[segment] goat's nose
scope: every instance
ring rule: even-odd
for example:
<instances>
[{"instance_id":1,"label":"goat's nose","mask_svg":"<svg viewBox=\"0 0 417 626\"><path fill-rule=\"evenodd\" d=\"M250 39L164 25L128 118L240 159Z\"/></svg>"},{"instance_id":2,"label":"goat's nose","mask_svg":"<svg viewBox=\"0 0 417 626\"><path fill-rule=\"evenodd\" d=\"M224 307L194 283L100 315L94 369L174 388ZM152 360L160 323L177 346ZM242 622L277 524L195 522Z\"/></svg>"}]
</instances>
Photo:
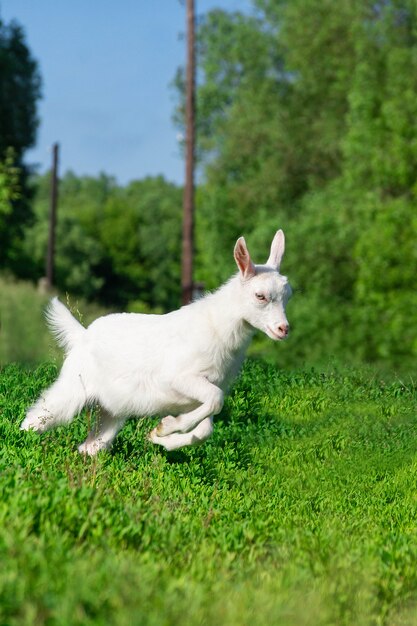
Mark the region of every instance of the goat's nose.
<instances>
[{"instance_id":1,"label":"goat's nose","mask_svg":"<svg viewBox=\"0 0 417 626\"><path fill-rule=\"evenodd\" d=\"M278 327L278 329L283 336L284 336L288 335L289 331L289 324L287 323L281 323Z\"/></svg>"}]
</instances>

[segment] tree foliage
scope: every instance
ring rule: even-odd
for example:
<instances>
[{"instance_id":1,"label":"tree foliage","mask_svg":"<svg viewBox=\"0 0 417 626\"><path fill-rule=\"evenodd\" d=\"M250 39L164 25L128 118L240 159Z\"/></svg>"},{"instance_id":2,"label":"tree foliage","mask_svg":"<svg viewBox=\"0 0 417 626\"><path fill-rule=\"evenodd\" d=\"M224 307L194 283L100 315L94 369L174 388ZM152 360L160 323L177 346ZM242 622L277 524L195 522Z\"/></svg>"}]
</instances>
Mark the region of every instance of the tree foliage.
<instances>
[{"instance_id":1,"label":"tree foliage","mask_svg":"<svg viewBox=\"0 0 417 626\"><path fill-rule=\"evenodd\" d=\"M145 307L167 309L178 307L180 288L180 268L181 190L161 177L151 178L133 182L125 187L118 186L113 178L103 175L97 178L87 177L78 177L68 172L60 181L59 204L56 239L56 285L63 290L110 305L125 306L129 303L136 308ZM34 262L32 279L43 275L46 245L48 233L49 174L36 179L37 191L35 205L36 221L33 227L27 231L25 246L27 254L31 254Z\"/></svg>"},{"instance_id":2,"label":"tree foliage","mask_svg":"<svg viewBox=\"0 0 417 626\"><path fill-rule=\"evenodd\" d=\"M6 266L19 273L25 261L22 255L21 244L25 226L30 223L32 216L31 203L31 190L28 184L28 171L23 160L25 150L34 144L38 125L37 110L37 102L40 97L41 82L37 65L26 43L23 30L16 22L6 25L0 21L0 163L0 193L3 210L3 219L0 215L0 266ZM7 205L7 221L4 216Z\"/></svg>"},{"instance_id":3,"label":"tree foliage","mask_svg":"<svg viewBox=\"0 0 417 626\"><path fill-rule=\"evenodd\" d=\"M289 274L297 292L288 312L294 329L292 338L280 352L287 363L337 358L380 361L400 367L415 360L417 349L417 309L415 282L417 271L417 6L414 0L254 0L251 14L215 10L202 17L198 26L198 87L197 91L199 184L197 191L197 276L210 290L234 272L232 249L238 235L245 234L256 261L266 260L271 233L280 226L287 232L288 246L282 270ZM180 276L181 190L161 178L150 178L121 187L107 175L94 179L66 174L61 182L57 242L57 280L59 288L110 304L138 310L168 310L179 305ZM32 279L42 275L47 234L48 176L37 179L36 223L26 230L25 252ZM39 89L34 64L26 63L26 82L32 102ZM183 74L179 70L176 82L180 94L175 117L181 125L183 112ZM11 169L0 169L0 182L7 179L10 191ZM35 128L34 108L25 109ZM0 211L0 240L5 222Z\"/></svg>"},{"instance_id":4,"label":"tree foliage","mask_svg":"<svg viewBox=\"0 0 417 626\"><path fill-rule=\"evenodd\" d=\"M199 211L200 275L207 280L223 278L231 268L231 251L235 237L245 232L253 243L255 255L262 261L269 232L281 225L288 234L288 256L285 262L298 290L290 310L295 330L287 358L328 359L330 355L370 360L387 360L399 365L407 358L414 359L417 351L417 310L415 296L415 277L417 273L416 217L417 161L417 8L412 0L388 0L384 2L345 0L335 3L330 0L255 0L252 16L215 11L207 16L200 25L198 110L203 120L200 130L200 153L205 187L199 190Z\"/></svg>"}]
</instances>

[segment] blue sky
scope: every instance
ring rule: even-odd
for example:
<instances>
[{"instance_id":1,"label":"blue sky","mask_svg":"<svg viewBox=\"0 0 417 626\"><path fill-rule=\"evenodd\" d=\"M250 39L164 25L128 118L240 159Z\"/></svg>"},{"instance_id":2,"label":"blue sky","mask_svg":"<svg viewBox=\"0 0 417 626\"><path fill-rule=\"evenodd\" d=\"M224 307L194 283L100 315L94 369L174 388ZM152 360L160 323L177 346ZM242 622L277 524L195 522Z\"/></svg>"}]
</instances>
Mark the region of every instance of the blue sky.
<instances>
[{"instance_id":1,"label":"blue sky","mask_svg":"<svg viewBox=\"0 0 417 626\"><path fill-rule=\"evenodd\" d=\"M61 145L60 173L70 169L79 175L96 175L102 171L115 176L120 184L149 175L163 174L168 180L182 183L184 167L178 148L177 130L172 121L175 98L171 84L177 68L185 62L185 5L179 0L0 0L0 16L7 24L14 18L23 26L28 44L34 57L38 61L43 81L43 97L39 107L40 124L36 148L27 151L26 162L39 164L39 171L44 172L50 165L52 144L57 140ZM197 15L214 8L249 11L251 0L196 0Z\"/></svg>"}]
</instances>

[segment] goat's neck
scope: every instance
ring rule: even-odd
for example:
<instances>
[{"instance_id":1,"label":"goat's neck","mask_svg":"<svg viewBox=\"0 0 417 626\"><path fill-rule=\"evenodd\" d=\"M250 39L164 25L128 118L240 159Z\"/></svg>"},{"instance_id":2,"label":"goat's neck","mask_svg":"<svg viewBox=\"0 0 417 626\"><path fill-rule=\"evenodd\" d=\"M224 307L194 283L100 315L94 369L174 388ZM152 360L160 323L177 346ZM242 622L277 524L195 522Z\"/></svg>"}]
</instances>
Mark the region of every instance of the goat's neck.
<instances>
[{"instance_id":1,"label":"goat's neck","mask_svg":"<svg viewBox=\"0 0 417 626\"><path fill-rule=\"evenodd\" d=\"M254 330L242 317L242 308L240 296L240 286L237 278L232 278L229 282L224 285L217 291L209 296L207 300L210 325L219 343L222 348L232 352L239 351L247 346L253 334Z\"/></svg>"}]
</instances>

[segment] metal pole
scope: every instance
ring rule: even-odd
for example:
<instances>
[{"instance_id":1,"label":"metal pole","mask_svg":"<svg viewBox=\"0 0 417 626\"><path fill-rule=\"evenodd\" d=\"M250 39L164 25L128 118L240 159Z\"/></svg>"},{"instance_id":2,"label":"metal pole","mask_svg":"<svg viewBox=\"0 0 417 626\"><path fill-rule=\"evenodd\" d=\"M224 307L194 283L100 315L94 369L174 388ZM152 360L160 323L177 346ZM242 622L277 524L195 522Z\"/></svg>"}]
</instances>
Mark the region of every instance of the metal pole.
<instances>
[{"instance_id":1,"label":"metal pole","mask_svg":"<svg viewBox=\"0 0 417 626\"><path fill-rule=\"evenodd\" d=\"M49 231L46 265L46 278L47 288L52 288L54 281L55 248L55 242L56 220L58 196L58 170L59 146L56 142L53 146L52 155L51 183L50 196Z\"/></svg>"},{"instance_id":2,"label":"metal pole","mask_svg":"<svg viewBox=\"0 0 417 626\"><path fill-rule=\"evenodd\" d=\"M183 213L182 254L182 275L181 279L182 291L182 303L187 304L191 301L193 290L193 267L194 245L194 197L195 193L194 184L195 140L195 25L194 0L187 0L187 57L186 80L186 156Z\"/></svg>"}]
</instances>

